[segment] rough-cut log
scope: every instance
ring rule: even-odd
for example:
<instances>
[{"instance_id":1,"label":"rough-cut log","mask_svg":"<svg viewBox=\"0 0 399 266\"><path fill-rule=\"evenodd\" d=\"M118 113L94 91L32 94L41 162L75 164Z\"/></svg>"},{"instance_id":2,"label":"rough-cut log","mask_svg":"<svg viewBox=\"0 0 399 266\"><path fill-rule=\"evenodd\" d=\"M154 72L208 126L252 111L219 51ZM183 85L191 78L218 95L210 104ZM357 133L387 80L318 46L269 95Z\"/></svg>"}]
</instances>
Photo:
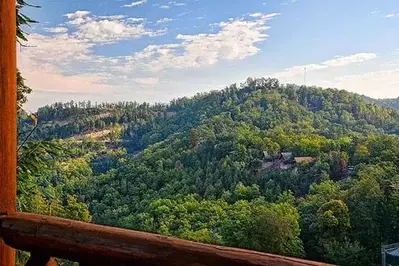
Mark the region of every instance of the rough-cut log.
<instances>
[{"instance_id":1,"label":"rough-cut log","mask_svg":"<svg viewBox=\"0 0 399 266\"><path fill-rule=\"evenodd\" d=\"M196 243L168 237L146 233L91 224L46 216L23 213L17 213L0 218L1 226L1 235L7 244L17 249L29 251L43 252L52 256L80 262L84 265L147 265L171 266L183 265L198 266L205 265L220 266L269 265L295 266L328 265L326 264L251 251Z\"/></svg>"},{"instance_id":2,"label":"rough-cut log","mask_svg":"<svg viewBox=\"0 0 399 266\"><path fill-rule=\"evenodd\" d=\"M0 215L9 214L15 212L16 200L16 147L17 141L16 124L17 112L16 77L17 77L16 70L16 0L0 0ZM15 251L9 247L6 246L2 239L0 239L0 266L15 266Z\"/></svg>"}]
</instances>

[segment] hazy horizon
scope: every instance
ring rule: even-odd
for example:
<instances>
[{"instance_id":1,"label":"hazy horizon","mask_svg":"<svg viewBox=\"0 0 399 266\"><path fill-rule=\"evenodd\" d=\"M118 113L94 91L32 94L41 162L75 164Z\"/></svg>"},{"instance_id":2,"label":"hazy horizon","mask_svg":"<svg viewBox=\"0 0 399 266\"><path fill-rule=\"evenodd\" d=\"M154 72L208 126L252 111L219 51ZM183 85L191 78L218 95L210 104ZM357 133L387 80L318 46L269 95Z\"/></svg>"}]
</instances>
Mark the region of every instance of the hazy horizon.
<instances>
[{"instance_id":1,"label":"hazy horizon","mask_svg":"<svg viewBox=\"0 0 399 266\"><path fill-rule=\"evenodd\" d=\"M102 101L96 101L91 98L86 98L82 97L81 99L75 100L73 97L77 95L73 93L65 93L65 95L70 95L70 97L63 101L46 102L46 99L43 100L43 104L40 104L36 107L30 108L29 101L24 105L24 109L29 112L36 112L38 108L56 103L56 102L60 102L64 103L69 102L72 100L76 102L77 101L86 101L97 102L98 104L105 103L131 102L144 103L148 103L152 105L157 103L162 104L169 104L172 100L185 97L190 98L194 96L199 93L210 93L213 91L220 91L231 85L235 84L234 82L229 84L224 86L224 87L194 92L188 95L183 95L176 97L163 101L139 101L132 99L112 100L106 101L108 100ZM375 98L364 94L360 94L355 92L351 92L359 95L375 99L376 100L391 99L395 99L399 98L399 96L394 98L386 97L388 98ZM342 90L350 92L349 90L339 88L321 87L323 89L333 89ZM312 87L316 87L321 88L316 85L309 85L309 84L305 86ZM238 85L245 82L245 79L241 82L236 83ZM84 93L80 93L81 96L85 95ZM259 77L250 77L255 79ZM287 85L290 83L282 84L283 85ZM41 101L36 101L37 104ZM302 85L294 84L300 86Z\"/></svg>"}]
</instances>

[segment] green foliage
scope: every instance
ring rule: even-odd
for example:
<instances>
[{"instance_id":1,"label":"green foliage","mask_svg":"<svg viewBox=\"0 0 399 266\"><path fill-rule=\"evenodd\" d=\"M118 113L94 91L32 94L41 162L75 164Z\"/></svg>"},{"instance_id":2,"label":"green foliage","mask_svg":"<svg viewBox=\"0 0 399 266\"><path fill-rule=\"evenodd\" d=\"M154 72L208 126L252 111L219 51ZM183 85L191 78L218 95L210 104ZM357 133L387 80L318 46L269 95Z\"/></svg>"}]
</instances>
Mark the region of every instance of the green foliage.
<instances>
[{"instance_id":1,"label":"green foliage","mask_svg":"<svg viewBox=\"0 0 399 266\"><path fill-rule=\"evenodd\" d=\"M28 86L26 85L24 80L20 72L21 71L17 71L17 99L18 111L21 111L22 109L22 105L27 102L27 95L31 93L32 91L32 89Z\"/></svg>"},{"instance_id":2,"label":"green foliage","mask_svg":"<svg viewBox=\"0 0 399 266\"><path fill-rule=\"evenodd\" d=\"M128 103L102 104L87 102L58 103L38 109L40 125L33 135L34 141L21 151L19 195L22 209L76 219L173 236L194 241L238 247L329 262L341 265L375 265L379 260L379 248L381 244L399 242L399 120L399 112L365 101L363 97L339 90L280 84L274 79L249 79L242 86L232 85L224 90L173 100L169 105ZM312 157L311 162L297 164L289 169L268 168L263 156L264 151L276 155L280 152L291 152L296 157ZM30 118L20 116L20 132L32 129ZM40 146L33 150L35 143L55 145L52 149ZM32 195L30 201L26 195Z\"/></svg>"},{"instance_id":3,"label":"green foliage","mask_svg":"<svg viewBox=\"0 0 399 266\"><path fill-rule=\"evenodd\" d=\"M39 7L37 6L29 5L26 1L22 0L16 0L16 11L17 19L16 23L17 29L16 28L17 38L18 42L27 41L27 36L26 38L27 33L22 30L23 25L24 26L28 26L33 23L37 23L38 22L25 15L21 13L21 9L28 6L31 7Z\"/></svg>"},{"instance_id":4,"label":"green foliage","mask_svg":"<svg viewBox=\"0 0 399 266\"><path fill-rule=\"evenodd\" d=\"M331 237L338 238L345 237L350 226L350 220L348 207L346 205L342 200L331 200L321 206L318 210L316 214L316 221L315 226L317 231L325 237Z\"/></svg>"}]
</instances>

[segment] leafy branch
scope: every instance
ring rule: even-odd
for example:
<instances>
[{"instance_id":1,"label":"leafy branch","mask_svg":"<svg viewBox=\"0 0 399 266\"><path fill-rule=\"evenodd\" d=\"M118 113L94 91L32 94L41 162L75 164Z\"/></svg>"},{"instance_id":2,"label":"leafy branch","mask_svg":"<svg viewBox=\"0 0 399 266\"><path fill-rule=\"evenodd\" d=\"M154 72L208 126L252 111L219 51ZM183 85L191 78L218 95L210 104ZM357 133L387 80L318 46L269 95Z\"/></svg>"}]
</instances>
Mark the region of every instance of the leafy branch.
<instances>
[{"instance_id":1,"label":"leafy branch","mask_svg":"<svg viewBox=\"0 0 399 266\"><path fill-rule=\"evenodd\" d=\"M27 3L23 0L17 0L16 9L17 20L16 23L17 27L16 31L17 39L18 43L22 45L22 41L28 41L26 35L28 35L28 33L27 33L22 30L22 26L30 26L30 24L34 23L38 23L38 22L27 16L21 13L22 8L27 6L31 7L40 8L40 6L31 5Z\"/></svg>"}]
</instances>

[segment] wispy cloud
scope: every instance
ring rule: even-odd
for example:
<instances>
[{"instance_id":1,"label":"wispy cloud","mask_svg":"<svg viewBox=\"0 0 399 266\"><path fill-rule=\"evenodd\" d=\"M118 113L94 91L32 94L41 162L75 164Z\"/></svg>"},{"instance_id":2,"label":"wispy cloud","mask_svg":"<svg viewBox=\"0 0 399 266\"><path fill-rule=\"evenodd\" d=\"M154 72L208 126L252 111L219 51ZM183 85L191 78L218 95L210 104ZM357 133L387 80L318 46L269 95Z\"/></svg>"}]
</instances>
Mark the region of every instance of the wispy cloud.
<instances>
[{"instance_id":1,"label":"wispy cloud","mask_svg":"<svg viewBox=\"0 0 399 266\"><path fill-rule=\"evenodd\" d=\"M384 17L387 18L393 18L399 16L399 13L391 13L389 14L388 14Z\"/></svg>"},{"instance_id":2,"label":"wispy cloud","mask_svg":"<svg viewBox=\"0 0 399 266\"><path fill-rule=\"evenodd\" d=\"M180 17L185 16L192 13L194 11L187 11L177 14L177 17Z\"/></svg>"},{"instance_id":3,"label":"wispy cloud","mask_svg":"<svg viewBox=\"0 0 399 266\"><path fill-rule=\"evenodd\" d=\"M156 31L146 28L143 23L144 19L142 18L128 18L123 15L99 16L90 15L92 14L87 11L76 11L75 13L71 13L64 15L69 19L66 23L76 28L76 31L72 35L78 39L88 40L92 42L105 43L109 43L123 40L136 39L145 36L157 36L165 33L162 30Z\"/></svg>"},{"instance_id":4,"label":"wispy cloud","mask_svg":"<svg viewBox=\"0 0 399 266\"><path fill-rule=\"evenodd\" d=\"M177 7L186 6L187 4L183 2L173 1L171 1L166 4L153 4L154 7L158 7L162 9L169 9L174 6Z\"/></svg>"},{"instance_id":5,"label":"wispy cloud","mask_svg":"<svg viewBox=\"0 0 399 266\"><path fill-rule=\"evenodd\" d=\"M278 14L263 14L255 17L243 18L238 18L218 23L215 33L201 33L193 35L178 34L173 42L159 45L149 45L136 53L117 56L102 56L94 53L94 49L99 46L128 39L135 39L144 36L153 36L160 31L147 29L142 18L131 18L119 15L109 16L96 16L87 11L78 11L66 15L70 27L68 32L55 32L51 35L31 34L28 43L35 48L23 48L19 56L19 66L29 79L29 83L39 90L84 93L92 91L109 91L134 85L141 86L154 86L163 82L160 77L169 70L176 69L205 68L216 64L221 61L242 60L248 57L256 55L259 51L258 45L267 39L268 21ZM159 22L171 21L168 17ZM38 69L44 74L39 76ZM55 84L64 84L59 87Z\"/></svg>"},{"instance_id":6,"label":"wispy cloud","mask_svg":"<svg viewBox=\"0 0 399 266\"><path fill-rule=\"evenodd\" d=\"M353 55L343 56L339 56L330 60L327 60L320 63L303 65L295 66L288 68L283 71L271 74L273 76L282 78L285 77L293 77L299 75L303 75L304 71L313 71L330 68L342 67L357 63L359 63L377 58L377 55L373 53L358 53Z\"/></svg>"},{"instance_id":7,"label":"wispy cloud","mask_svg":"<svg viewBox=\"0 0 399 266\"><path fill-rule=\"evenodd\" d=\"M87 16L92 12L88 11L82 10L77 10L76 12L72 13L68 13L63 16L65 16L69 19L74 19L83 17Z\"/></svg>"},{"instance_id":8,"label":"wispy cloud","mask_svg":"<svg viewBox=\"0 0 399 266\"><path fill-rule=\"evenodd\" d=\"M68 28L64 27L55 27L51 28L44 28L47 32L54 33L64 33L68 32Z\"/></svg>"},{"instance_id":9,"label":"wispy cloud","mask_svg":"<svg viewBox=\"0 0 399 266\"><path fill-rule=\"evenodd\" d=\"M144 77L140 78L136 78L133 80L137 83L144 85L155 85L159 83L159 77Z\"/></svg>"},{"instance_id":10,"label":"wispy cloud","mask_svg":"<svg viewBox=\"0 0 399 266\"><path fill-rule=\"evenodd\" d=\"M334 79L330 84L325 84L335 87L348 89L354 92L361 94L365 94L372 97L379 98L394 97L398 97L397 90L399 86L399 69L395 69L391 70L388 70L369 72L361 74L340 76Z\"/></svg>"},{"instance_id":11,"label":"wispy cloud","mask_svg":"<svg viewBox=\"0 0 399 266\"><path fill-rule=\"evenodd\" d=\"M348 65L356 63L359 63L377 58L377 55L374 53L358 53L353 55L345 56L339 56L335 58L321 63L321 65L323 65L329 67L339 67Z\"/></svg>"},{"instance_id":12,"label":"wispy cloud","mask_svg":"<svg viewBox=\"0 0 399 266\"><path fill-rule=\"evenodd\" d=\"M147 2L147 0L142 0L138 1L133 1L132 3L123 5L123 7L127 7L131 8L129 7L134 7L146 4Z\"/></svg>"},{"instance_id":13,"label":"wispy cloud","mask_svg":"<svg viewBox=\"0 0 399 266\"><path fill-rule=\"evenodd\" d=\"M129 65L136 68L140 64L148 70L153 71L158 71L171 68L195 68L213 65L222 60L241 60L251 56L256 55L259 51L257 44L266 40L268 36L265 31L270 28L266 25L268 21L279 14L262 14L254 20L234 19L227 22L222 22L218 24L219 30L217 33L211 34L184 35L180 34L176 36L176 40L181 42L159 45L150 45L142 51L135 54L128 59Z\"/></svg>"},{"instance_id":14,"label":"wispy cloud","mask_svg":"<svg viewBox=\"0 0 399 266\"><path fill-rule=\"evenodd\" d=\"M260 17L264 14L260 13L252 13L248 15L251 17Z\"/></svg>"},{"instance_id":15,"label":"wispy cloud","mask_svg":"<svg viewBox=\"0 0 399 266\"><path fill-rule=\"evenodd\" d=\"M111 87L101 83L104 76L99 73L84 73L86 74L76 73L73 75L65 75L64 72L71 68L75 67L74 62L83 62L86 60L92 59L91 50L95 45L72 37L67 34L64 33L53 36L46 36L38 34L31 34L29 37L29 47L19 49L18 60L18 66L24 73L24 77L29 85L40 91L57 91L75 93L84 93L93 92L100 93L111 90Z\"/></svg>"},{"instance_id":16,"label":"wispy cloud","mask_svg":"<svg viewBox=\"0 0 399 266\"><path fill-rule=\"evenodd\" d=\"M157 22L157 24L166 23L173 21L174 21L174 19L168 18L161 18L163 19L159 19Z\"/></svg>"},{"instance_id":17,"label":"wispy cloud","mask_svg":"<svg viewBox=\"0 0 399 266\"><path fill-rule=\"evenodd\" d=\"M186 4L186 3L174 1L171 1L167 4L175 6L185 6Z\"/></svg>"}]
</instances>

